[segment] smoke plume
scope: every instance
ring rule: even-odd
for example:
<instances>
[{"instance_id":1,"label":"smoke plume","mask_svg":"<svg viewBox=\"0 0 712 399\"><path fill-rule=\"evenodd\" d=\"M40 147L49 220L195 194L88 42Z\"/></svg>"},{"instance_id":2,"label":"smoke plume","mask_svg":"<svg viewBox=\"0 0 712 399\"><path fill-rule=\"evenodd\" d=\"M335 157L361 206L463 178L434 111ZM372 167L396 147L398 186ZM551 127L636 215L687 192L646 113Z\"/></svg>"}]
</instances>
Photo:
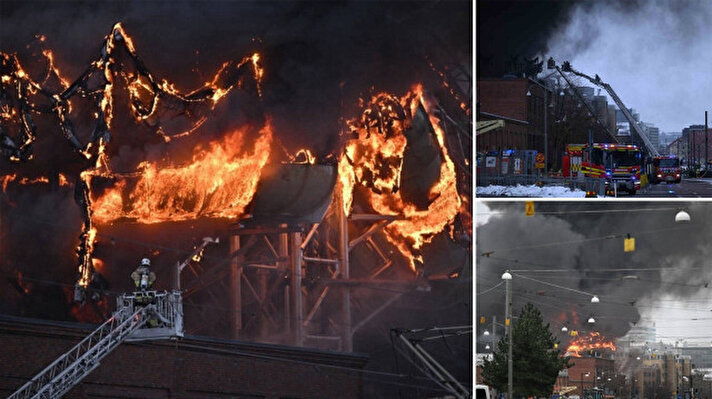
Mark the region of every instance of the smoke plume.
<instances>
[{"instance_id":1,"label":"smoke plume","mask_svg":"<svg viewBox=\"0 0 712 399\"><path fill-rule=\"evenodd\" d=\"M655 203L594 204L590 203L540 203L536 204L537 213L530 217L524 215L523 203L488 203L489 210L477 210L488 215L495 210L501 213L477 228L477 292L484 293L478 296L477 314L489 317L504 313L504 288L484 292L499 283L501 274L507 269L516 270L513 281L514 305L516 309L531 301L541 310L556 332L565 324L569 329L590 330L587 319L592 316L596 319L595 329L610 337L622 337L634 324L652 325L654 316L660 317L677 303L706 300L706 307L712 303L712 292L707 283L712 282L712 271L703 267L710 254L707 243L710 228L704 223L712 214L712 207L704 203L687 204ZM686 207L693 216L693 222L686 225L675 224L673 220L678 208ZM591 297L532 280L527 277L599 296L601 303L590 304ZM635 252L624 252L623 241L629 233L635 240ZM531 272L531 270L548 270L548 272ZM630 269L612 272L608 269Z\"/></svg>"}]
</instances>

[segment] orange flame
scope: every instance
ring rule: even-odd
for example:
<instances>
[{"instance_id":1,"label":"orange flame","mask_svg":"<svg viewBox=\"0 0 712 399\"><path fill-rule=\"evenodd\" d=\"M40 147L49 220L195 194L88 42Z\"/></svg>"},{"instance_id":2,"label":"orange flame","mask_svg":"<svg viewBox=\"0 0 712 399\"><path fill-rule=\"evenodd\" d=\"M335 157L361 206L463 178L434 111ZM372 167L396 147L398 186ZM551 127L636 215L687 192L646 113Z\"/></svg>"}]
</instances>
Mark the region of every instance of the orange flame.
<instances>
[{"instance_id":1,"label":"orange flame","mask_svg":"<svg viewBox=\"0 0 712 399\"><path fill-rule=\"evenodd\" d=\"M616 352L616 347L613 341L607 341L605 337L601 336L601 334L597 332L591 332L586 336L579 336L579 338L572 340L566 350L566 353L574 357L581 357L580 353L594 349L608 349Z\"/></svg>"},{"instance_id":2,"label":"orange flame","mask_svg":"<svg viewBox=\"0 0 712 399\"><path fill-rule=\"evenodd\" d=\"M244 138L246 129L238 130L217 141L212 142L207 149L198 148L194 152L191 163L180 166L164 167L152 162L142 162L136 173L128 176L117 176L117 183L97 198L92 199L94 220L100 224L108 224L120 219L128 219L141 223L158 223L168 221L180 221L204 217L233 219L241 216L254 195L261 172L269 157L272 137L271 127L268 123L261 131L251 152L244 153Z\"/></svg>"},{"instance_id":3,"label":"orange flame","mask_svg":"<svg viewBox=\"0 0 712 399\"><path fill-rule=\"evenodd\" d=\"M3 192L7 191L7 187L11 182L15 182L22 185L37 184L44 184L49 183L49 179L45 176L41 176L36 178L27 178L29 177L18 178L17 174L9 174L0 178L0 186L2 186L2 190Z\"/></svg>"},{"instance_id":4,"label":"orange flame","mask_svg":"<svg viewBox=\"0 0 712 399\"><path fill-rule=\"evenodd\" d=\"M402 99L382 92L372 98L359 121L348 121L352 131L358 135L358 139L348 143L339 164L340 180L345 211L349 213L353 188L357 182L370 188L367 194L369 204L374 211L383 215L397 215L403 218L388 225L385 229L387 238L411 262L411 268L415 271L415 261L422 261L422 257L412 252L420 249L452 222L460 210L462 201L457 191L455 168L445 145L444 133L440 127L438 118L433 115L434 104L424 95L422 86L418 85ZM420 210L414 205L404 201L399 190L403 156L407 142L404 133L420 104L424 107L434 131L442 158L439 178L431 188L429 193L430 203L427 209Z\"/></svg>"}]
</instances>

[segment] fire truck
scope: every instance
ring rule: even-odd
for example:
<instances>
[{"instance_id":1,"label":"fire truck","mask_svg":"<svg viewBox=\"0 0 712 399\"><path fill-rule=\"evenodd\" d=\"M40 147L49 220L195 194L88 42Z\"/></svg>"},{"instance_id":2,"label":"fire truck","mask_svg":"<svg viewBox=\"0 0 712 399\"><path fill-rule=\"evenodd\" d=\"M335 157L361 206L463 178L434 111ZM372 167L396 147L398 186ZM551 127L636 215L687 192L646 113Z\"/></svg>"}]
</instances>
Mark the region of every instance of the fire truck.
<instances>
[{"instance_id":1,"label":"fire truck","mask_svg":"<svg viewBox=\"0 0 712 399\"><path fill-rule=\"evenodd\" d=\"M672 155L670 156L659 156L653 158L653 170L652 181L656 183L665 182L681 183L681 166L679 158Z\"/></svg>"},{"instance_id":2,"label":"fire truck","mask_svg":"<svg viewBox=\"0 0 712 399\"><path fill-rule=\"evenodd\" d=\"M641 150L638 146L627 144L595 143L591 144L569 144L563 160L563 174L567 177L584 179L584 177L605 179L607 190L624 190L633 195L640 189L641 175L643 168L643 159Z\"/></svg>"}]
</instances>

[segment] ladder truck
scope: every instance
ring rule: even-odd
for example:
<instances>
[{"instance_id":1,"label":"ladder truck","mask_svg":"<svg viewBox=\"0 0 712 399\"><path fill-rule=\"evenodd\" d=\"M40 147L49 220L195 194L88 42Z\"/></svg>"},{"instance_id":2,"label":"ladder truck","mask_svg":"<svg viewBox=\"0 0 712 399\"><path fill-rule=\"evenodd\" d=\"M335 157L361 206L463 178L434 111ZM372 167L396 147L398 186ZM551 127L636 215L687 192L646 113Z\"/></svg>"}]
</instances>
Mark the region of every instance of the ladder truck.
<instances>
[{"instance_id":1,"label":"ladder truck","mask_svg":"<svg viewBox=\"0 0 712 399\"><path fill-rule=\"evenodd\" d=\"M114 350L121 342L166 339L177 339L183 336L183 318L182 299L180 291L142 291L125 293L117 298L117 309L110 318L75 346L61 356L13 393L8 399L20 399L59 398L66 393L99 366L101 360Z\"/></svg>"},{"instance_id":2,"label":"ladder truck","mask_svg":"<svg viewBox=\"0 0 712 399\"><path fill-rule=\"evenodd\" d=\"M569 61L565 61L559 69L552 57L548 59L547 66L548 69L555 69L563 76L563 72L569 72L586 79L595 85L604 89L610 96L616 104L630 124L633 129L643 142L649 156L658 156L660 155L657 149L652 143L645 132L640 127L633 117L629 110L622 101L610 85L602 81L600 77L597 75L593 78L572 68Z\"/></svg>"}]
</instances>

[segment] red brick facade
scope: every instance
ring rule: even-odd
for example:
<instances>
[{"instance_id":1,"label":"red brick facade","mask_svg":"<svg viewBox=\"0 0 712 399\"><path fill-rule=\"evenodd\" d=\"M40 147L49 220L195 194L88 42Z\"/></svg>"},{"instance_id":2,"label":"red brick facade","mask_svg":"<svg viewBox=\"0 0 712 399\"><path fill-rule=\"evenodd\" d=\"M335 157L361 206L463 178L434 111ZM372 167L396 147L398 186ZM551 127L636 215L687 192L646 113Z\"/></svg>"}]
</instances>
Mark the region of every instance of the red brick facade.
<instances>
[{"instance_id":1,"label":"red brick facade","mask_svg":"<svg viewBox=\"0 0 712 399\"><path fill-rule=\"evenodd\" d=\"M528 121L527 106L528 96L527 98L526 93L531 83L528 79L520 78L515 79L481 79L476 81L476 94L480 112L485 112L500 115L509 118L524 121Z\"/></svg>"},{"instance_id":2,"label":"red brick facade","mask_svg":"<svg viewBox=\"0 0 712 399\"><path fill-rule=\"evenodd\" d=\"M477 136L476 149L480 152L509 149L518 150L534 150L543 151L544 143L543 129L544 125L544 90L541 85L529 79L523 78L514 78L510 79L481 79L476 81L477 121L504 119L504 127ZM526 96L529 90L530 95Z\"/></svg>"},{"instance_id":3,"label":"red brick facade","mask_svg":"<svg viewBox=\"0 0 712 399\"><path fill-rule=\"evenodd\" d=\"M578 358L572 358L571 361L574 365L566 370L567 376L558 376L555 387L574 386L578 388L574 391L569 393L569 395L578 395L582 397L581 387L588 389L595 387L602 387L607 381L607 379L615 374L614 361L609 359L594 357L582 357Z\"/></svg>"},{"instance_id":4,"label":"red brick facade","mask_svg":"<svg viewBox=\"0 0 712 399\"><path fill-rule=\"evenodd\" d=\"M297 348L235 341L190 337L177 342L124 343L102 361L100 366L64 397L69 398L267 398L360 398L363 394L361 371L367 360L366 356L319 351ZM61 323L1 317L0 324L0 397L7 396L89 333L91 329L70 323Z\"/></svg>"}]
</instances>

